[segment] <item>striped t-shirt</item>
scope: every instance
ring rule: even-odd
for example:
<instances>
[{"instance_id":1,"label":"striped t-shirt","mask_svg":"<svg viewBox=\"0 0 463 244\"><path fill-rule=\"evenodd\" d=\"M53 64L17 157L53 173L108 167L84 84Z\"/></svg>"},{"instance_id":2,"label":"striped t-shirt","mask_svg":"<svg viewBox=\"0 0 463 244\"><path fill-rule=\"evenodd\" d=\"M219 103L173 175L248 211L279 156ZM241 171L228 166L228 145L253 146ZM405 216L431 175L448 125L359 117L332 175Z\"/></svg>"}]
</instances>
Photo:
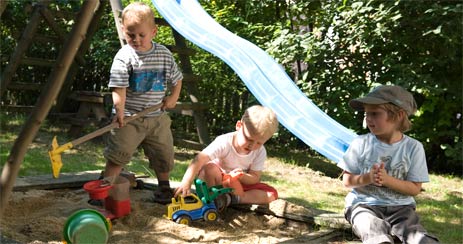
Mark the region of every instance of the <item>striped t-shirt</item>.
<instances>
[{"instance_id":1,"label":"striped t-shirt","mask_svg":"<svg viewBox=\"0 0 463 244\"><path fill-rule=\"evenodd\" d=\"M146 52L138 52L128 45L123 46L118 52L114 58L110 73L109 88L126 87L125 117L141 111L146 108L161 103L165 96L168 87L177 85L177 81L182 80L183 76L176 63L170 51L164 46L153 42L152 49ZM151 113L146 116L156 116L162 113L161 109ZM113 108L113 114L116 110Z\"/></svg>"}]
</instances>

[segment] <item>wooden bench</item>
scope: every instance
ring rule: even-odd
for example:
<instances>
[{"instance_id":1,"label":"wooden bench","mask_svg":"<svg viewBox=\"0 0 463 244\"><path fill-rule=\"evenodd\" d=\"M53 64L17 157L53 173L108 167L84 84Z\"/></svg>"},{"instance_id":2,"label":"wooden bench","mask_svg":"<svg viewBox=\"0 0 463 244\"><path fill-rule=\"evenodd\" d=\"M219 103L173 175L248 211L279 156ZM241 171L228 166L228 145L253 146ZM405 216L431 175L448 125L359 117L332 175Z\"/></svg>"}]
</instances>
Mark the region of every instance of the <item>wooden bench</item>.
<instances>
[{"instance_id":1,"label":"wooden bench","mask_svg":"<svg viewBox=\"0 0 463 244\"><path fill-rule=\"evenodd\" d=\"M77 91L71 94L70 98L78 102L79 103L79 107L75 117L69 119L71 124L71 127L68 134L72 137L76 137L79 136L83 128L88 125L93 123L94 125L98 126L107 122L108 120L108 115L105 109L105 105L107 104L108 95L110 98L111 93L104 93L89 91Z\"/></svg>"}]
</instances>

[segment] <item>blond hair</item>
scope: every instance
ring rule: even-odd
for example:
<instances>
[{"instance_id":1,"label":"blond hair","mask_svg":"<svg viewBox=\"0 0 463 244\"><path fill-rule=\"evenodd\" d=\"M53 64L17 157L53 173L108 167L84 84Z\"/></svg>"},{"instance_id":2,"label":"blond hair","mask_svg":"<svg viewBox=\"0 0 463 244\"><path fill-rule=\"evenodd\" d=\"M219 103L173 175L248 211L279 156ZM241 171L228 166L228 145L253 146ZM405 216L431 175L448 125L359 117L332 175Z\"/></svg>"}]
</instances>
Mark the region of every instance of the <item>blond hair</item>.
<instances>
[{"instance_id":1,"label":"blond hair","mask_svg":"<svg viewBox=\"0 0 463 244\"><path fill-rule=\"evenodd\" d=\"M123 25L125 21L129 20L135 23L139 24L144 23L149 21L149 22L153 24L154 27L155 23L154 19L155 19L153 10L147 5L141 2L135 2L126 6L122 12L122 17L121 15L122 23Z\"/></svg>"},{"instance_id":2,"label":"blond hair","mask_svg":"<svg viewBox=\"0 0 463 244\"><path fill-rule=\"evenodd\" d=\"M245 126L251 135L252 136L258 136L266 141L271 138L273 134L277 131L278 127L278 122L276 114L269 108L258 105L255 105L248 108L245 112L241 119L242 122Z\"/></svg>"},{"instance_id":3,"label":"blond hair","mask_svg":"<svg viewBox=\"0 0 463 244\"><path fill-rule=\"evenodd\" d=\"M412 124L408 117L407 112L407 111L400 107L391 103L385 103L387 104L382 104L378 105L378 106L386 111L388 116L388 120L391 120L395 122L398 122L398 127L397 129L403 133L409 131L411 128ZM400 116L399 115L401 111L404 112L404 116L402 116L402 120L400 120Z\"/></svg>"}]
</instances>

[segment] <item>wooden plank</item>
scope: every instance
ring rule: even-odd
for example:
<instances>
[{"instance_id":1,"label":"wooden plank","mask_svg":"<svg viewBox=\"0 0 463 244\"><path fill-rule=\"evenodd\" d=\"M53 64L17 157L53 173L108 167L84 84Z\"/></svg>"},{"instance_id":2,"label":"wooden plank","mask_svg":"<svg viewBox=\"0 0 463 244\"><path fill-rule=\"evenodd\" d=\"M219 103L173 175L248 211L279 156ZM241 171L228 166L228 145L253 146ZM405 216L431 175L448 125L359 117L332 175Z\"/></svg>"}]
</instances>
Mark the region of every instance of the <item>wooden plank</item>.
<instances>
[{"instance_id":1,"label":"wooden plank","mask_svg":"<svg viewBox=\"0 0 463 244\"><path fill-rule=\"evenodd\" d=\"M201 103L189 103L177 102L176 107L171 109L166 110L168 111L178 113L184 115L193 116L200 111L206 110L207 108L207 106Z\"/></svg>"},{"instance_id":2,"label":"wooden plank","mask_svg":"<svg viewBox=\"0 0 463 244\"><path fill-rule=\"evenodd\" d=\"M207 146L198 142L193 141L180 138L174 138L175 142L175 146L183 147L195 150L200 151L206 147Z\"/></svg>"},{"instance_id":3,"label":"wooden plank","mask_svg":"<svg viewBox=\"0 0 463 244\"><path fill-rule=\"evenodd\" d=\"M270 215L290 220L303 222L331 228L340 229L351 229L349 224L342 214L330 212L318 209L308 208L301 206L288 202L283 199L278 199L267 205L234 205L231 207L238 209L246 211L251 211L262 214Z\"/></svg>"},{"instance_id":4,"label":"wooden plank","mask_svg":"<svg viewBox=\"0 0 463 244\"><path fill-rule=\"evenodd\" d=\"M42 175L22 177L17 177L13 190L16 191L25 191L34 189L39 190L49 190L71 188L81 188L85 183L89 181L96 180L100 177L101 170L93 170L89 171L66 173L60 173L59 178L53 178L52 173L46 175ZM158 185L157 179L142 175L144 176L135 176L137 180L141 180L145 184L146 188L153 189ZM175 182L171 181L171 187L175 188L180 186L180 182Z\"/></svg>"},{"instance_id":5,"label":"wooden plank","mask_svg":"<svg viewBox=\"0 0 463 244\"><path fill-rule=\"evenodd\" d=\"M93 180L97 180L100 174L101 170L95 170L93 171L88 171L73 173L61 173L58 179L53 178L51 171L49 175L43 175L23 177L19 177L17 178L12 191L24 191L34 189L48 190L66 188L79 188L83 186L87 182Z\"/></svg>"},{"instance_id":6,"label":"wooden plank","mask_svg":"<svg viewBox=\"0 0 463 244\"><path fill-rule=\"evenodd\" d=\"M20 91L28 90L37 91L41 91L43 84L37 83L31 83L17 82L13 82L8 85L8 89L11 90L22 90Z\"/></svg>"},{"instance_id":7,"label":"wooden plank","mask_svg":"<svg viewBox=\"0 0 463 244\"><path fill-rule=\"evenodd\" d=\"M70 98L77 101L82 102L87 102L92 103L103 104L104 102L104 95L102 94L96 94L90 95L78 92L74 93L73 93L68 97Z\"/></svg>"},{"instance_id":8,"label":"wooden plank","mask_svg":"<svg viewBox=\"0 0 463 244\"><path fill-rule=\"evenodd\" d=\"M34 108L34 106L16 105L1 105L0 108L2 111L17 112L26 113L30 113Z\"/></svg>"},{"instance_id":9,"label":"wooden plank","mask_svg":"<svg viewBox=\"0 0 463 244\"><path fill-rule=\"evenodd\" d=\"M347 230L351 229L351 225L348 223L343 214L339 213L323 213L316 216L314 216L314 220L315 224L326 227Z\"/></svg>"},{"instance_id":10,"label":"wooden plank","mask_svg":"<svg viewBox=\"0 0 463 244\"><path fill-rule=\"evenodd\" d=\"M292 239L288 242L286 243L327 243L334 238L338 237L343 235L343 233L338 230L334 229L324 229L304 235L301 236L294 239ZM287 242L282 242L285 243Z\"/></svg>"},{"instance_id":11,"label":"wooden plank","mask_svg":"<svg viewBox=\"0 0 463 244\"><path fill-rule=\"evenodd\" d=\"M23 57L21 64L25 65L36 66L49 67L53 67L55 64L55 60L49 59L38 58L30 57Z\"/></svg>"}]
</instances>

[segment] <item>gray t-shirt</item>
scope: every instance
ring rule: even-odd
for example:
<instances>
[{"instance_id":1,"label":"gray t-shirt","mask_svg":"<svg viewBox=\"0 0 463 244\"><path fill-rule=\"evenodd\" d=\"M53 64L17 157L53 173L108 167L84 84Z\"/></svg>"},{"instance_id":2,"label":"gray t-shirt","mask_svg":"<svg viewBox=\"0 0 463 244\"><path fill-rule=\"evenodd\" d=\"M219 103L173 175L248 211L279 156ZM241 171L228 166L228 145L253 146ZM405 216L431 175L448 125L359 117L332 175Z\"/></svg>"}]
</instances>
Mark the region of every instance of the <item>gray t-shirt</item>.
<instances>
[{"instance_id":1,"label":"gray t-shirt","mask_svg":"<svg viewBox=\"0 0 463 244\"><path fill-rule=\"evenodd\" d=\"M414 182L428 182L429 178L424 149L420 142L406 135L403 136L402 140L391 145L378 140L375 135L368 133L369 134L359 136L353 140L337 167L356 175L368 173L375 163L385 162L385 168L388 174L398 179ZM411 196L405 195L391 189L384 187L379 187L372 184L355 188L346 196L345 203L347 208L358 204L379 205L387 206L396 205L404 205L415 204L415 199Z\"/></svg>"},{"instance_id":2,"label":"gray t-shirt","mask_svg":"<svg viewBox=\"0 0 463 244\"><path fill-rule=\"evenodd\" d=\"M109 87L127 87L126 94L125 115L129 116L138 112L148 107L161 103L165 96L169 86L176 86L178 81L184 78L176 63L170 51L164 46L153 42L153 48L146 52L138 52L128 45L123 46L118 52L114 58L111 69ZM154 116L163 113L159 110L149 114L148 116Z\"/></svg>"}]
</instances>

